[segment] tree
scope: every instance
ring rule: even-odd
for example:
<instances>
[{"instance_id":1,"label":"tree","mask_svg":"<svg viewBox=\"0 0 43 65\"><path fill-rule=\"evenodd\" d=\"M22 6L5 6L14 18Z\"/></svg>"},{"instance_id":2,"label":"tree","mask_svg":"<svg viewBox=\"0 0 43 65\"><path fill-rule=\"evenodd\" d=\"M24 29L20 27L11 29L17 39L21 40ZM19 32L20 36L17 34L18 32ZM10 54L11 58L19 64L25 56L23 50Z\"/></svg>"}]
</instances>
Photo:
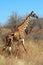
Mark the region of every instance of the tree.
<instances>
[{"instance_id":1,"label":"tree","mask_svg":"<svg viewBox=\"0 0 43 65\"><path fill-rule=\"evenodd\" d=\"M11 14L5 26L6 27L13 29L12 30L16 28L16 27L22 23L23 19L23 17L22 17L16 13L13 12L12 15Z\"/></svg>"}]
</instances>

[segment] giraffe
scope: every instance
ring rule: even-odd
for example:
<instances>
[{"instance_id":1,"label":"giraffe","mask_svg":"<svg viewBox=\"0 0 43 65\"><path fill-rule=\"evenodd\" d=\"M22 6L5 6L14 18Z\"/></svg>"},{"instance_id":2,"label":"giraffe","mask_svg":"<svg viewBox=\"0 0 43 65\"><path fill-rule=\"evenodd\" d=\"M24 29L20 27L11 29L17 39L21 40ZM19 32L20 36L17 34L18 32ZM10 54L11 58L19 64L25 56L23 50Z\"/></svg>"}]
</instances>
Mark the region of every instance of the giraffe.
<instances>
[{"instance_id":1,"label":"giraffe","mask_svg":"<svg viewBox=\"0 0 43 65\"><path fill-rule=\"evenodd\" d=\"M27 28L30 22L30 17L33 17L38 19L38 17L34 12L33 10L26 18L22 24L16 28L16 29L13 36L17 39L19 39L21 41L25 51L26 51L25 47L24 46L24 42L25 34L26 26Z\"/></svg>"},{"instance_id":2,"label":"giraffe","mask_svg":"<svg viewBox=\"0 0 43 65\"><path fill-rule=\"evenodd\" d=\"M33 17L38 18L38 17L34 12L33 10L26 18L23 23L16 28L15 31L8 35L8 38L6 38L7 40L5 41L9 44L10 44L9 50L10 49L11 51L11 45L12 44L8 43L9 38L10 40L11 38L10 42L15 41L15 40L18 41L18 46L19 46L21 42L22 44L22 45L25 51L26 51L25 46L24 48L24 44L25 32L26 26L27 28L30 22L30 17Z\"/></svg>"}]
</instances>

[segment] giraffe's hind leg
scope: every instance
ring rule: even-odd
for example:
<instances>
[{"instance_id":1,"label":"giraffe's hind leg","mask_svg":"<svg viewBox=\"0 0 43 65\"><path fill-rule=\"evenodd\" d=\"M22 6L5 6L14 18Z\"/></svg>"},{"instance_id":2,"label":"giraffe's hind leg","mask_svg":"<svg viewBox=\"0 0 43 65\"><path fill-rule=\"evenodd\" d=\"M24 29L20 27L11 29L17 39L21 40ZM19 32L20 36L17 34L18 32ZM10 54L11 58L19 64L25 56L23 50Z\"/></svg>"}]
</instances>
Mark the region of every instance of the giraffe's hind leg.
<instances>
[{"instance_id":1,"label":"giraffe's hind leg","mask_svg":"<svg viewBox=\"0 0 43 65\"><path fill-rule=\"evenodd\" d=\"M6 44L2 49L2 51L5 51L7 47Z\"/></svg>"}]
</instances>

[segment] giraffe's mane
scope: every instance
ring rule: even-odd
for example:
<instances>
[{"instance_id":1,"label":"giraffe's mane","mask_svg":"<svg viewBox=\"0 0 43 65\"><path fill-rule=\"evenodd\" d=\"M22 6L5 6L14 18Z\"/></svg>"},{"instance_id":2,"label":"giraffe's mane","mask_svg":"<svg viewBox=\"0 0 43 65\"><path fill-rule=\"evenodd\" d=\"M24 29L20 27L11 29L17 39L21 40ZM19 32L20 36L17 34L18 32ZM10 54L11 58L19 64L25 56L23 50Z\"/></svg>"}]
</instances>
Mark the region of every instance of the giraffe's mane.
<instances>
[{"instance_id":1,"label":"giraffe's mane","mask_svg":"<svg viewBox=\"0 0 43 65\"><path fill-rule=\"evenodd\" d=\"M17 26L15 30L20 26L23 24L24 24L24 23L30 15L28 15L21 24Z\"/></svg>"}]
</instances>

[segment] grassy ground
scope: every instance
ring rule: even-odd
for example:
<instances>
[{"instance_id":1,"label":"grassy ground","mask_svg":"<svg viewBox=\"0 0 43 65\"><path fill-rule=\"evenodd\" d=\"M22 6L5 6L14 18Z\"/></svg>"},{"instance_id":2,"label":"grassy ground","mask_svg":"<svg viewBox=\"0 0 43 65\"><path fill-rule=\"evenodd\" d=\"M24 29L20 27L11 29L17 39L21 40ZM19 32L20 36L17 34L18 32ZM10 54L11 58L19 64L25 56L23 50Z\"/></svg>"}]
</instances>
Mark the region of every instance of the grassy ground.
<instances>
[{"instance_id":1,"label":"grassy ground","mask_svg":"<svg viewBox=\"0 0 43 65\"><path fill-rule=\"evenodd\" d=\"M18 55L16 57L13 55L8 56L10 55L6 56L4 55L6 54L0 54L0 65L43 65L43 43L42 45L43 41L42 40L40 41L27 40L25 43L25 46L27 50L27 53L25 52L22 46L20 46L20 48L18 52Z\"/></svg>"}]
</instances>

